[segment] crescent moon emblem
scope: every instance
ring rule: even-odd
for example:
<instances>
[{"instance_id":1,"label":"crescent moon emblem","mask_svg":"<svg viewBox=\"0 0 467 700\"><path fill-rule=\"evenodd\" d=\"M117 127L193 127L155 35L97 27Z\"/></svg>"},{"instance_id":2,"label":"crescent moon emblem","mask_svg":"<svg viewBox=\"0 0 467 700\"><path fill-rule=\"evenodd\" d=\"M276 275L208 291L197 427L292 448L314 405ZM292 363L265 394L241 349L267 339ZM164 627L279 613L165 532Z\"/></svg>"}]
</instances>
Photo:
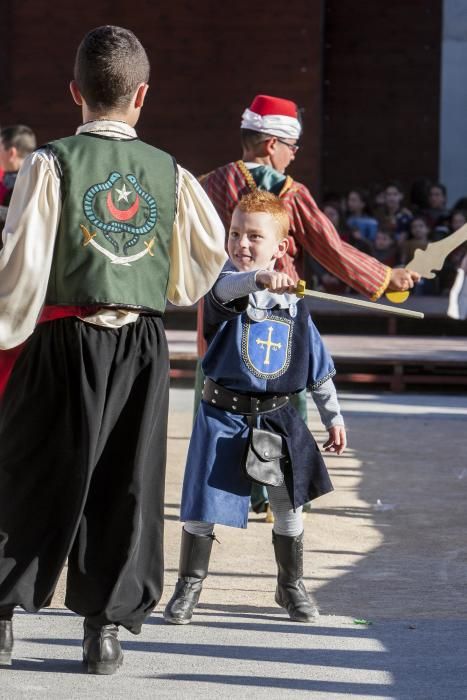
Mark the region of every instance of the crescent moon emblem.
<instances>
[{"instance_id":1,"label":"crescent moon emblem","mask_svg":"<svg viewBox=\"0 0 467 700\"><path fill-rule=\"evenodd\" d=\"M121 210L115 207L113 203L111 195L111 191L109 191L107 195L107 199L106 201L108 210L113 217L119 221L127 221L133 218L136 214L139 208L139 203L140 199L138 195L136 195L136 199L132 206L125 210Z\"/></svg>"}]
</instances>

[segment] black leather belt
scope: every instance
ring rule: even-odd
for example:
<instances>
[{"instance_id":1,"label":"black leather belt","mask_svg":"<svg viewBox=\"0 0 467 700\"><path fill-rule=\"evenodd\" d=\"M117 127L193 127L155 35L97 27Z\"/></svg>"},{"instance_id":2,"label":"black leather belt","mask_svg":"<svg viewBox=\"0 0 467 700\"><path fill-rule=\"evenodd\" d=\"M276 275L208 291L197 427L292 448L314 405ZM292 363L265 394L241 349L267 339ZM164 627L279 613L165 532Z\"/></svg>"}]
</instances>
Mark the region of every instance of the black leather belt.
<instances>
[{"instance_id":1,"label":"black leather belt","mask_svg":"<svg viewBox=\"0 0 467 700\"><path fill-rule=\"evenodd\" d=\"M207 378L204 385L202 397L203 401L220 409L244 415L256 415L273 411L287 404L289 400L289 395L282 395L278 396L269 394L262 396L242 394L229 390L222 386Z\"/></svg>"}]
</instances>

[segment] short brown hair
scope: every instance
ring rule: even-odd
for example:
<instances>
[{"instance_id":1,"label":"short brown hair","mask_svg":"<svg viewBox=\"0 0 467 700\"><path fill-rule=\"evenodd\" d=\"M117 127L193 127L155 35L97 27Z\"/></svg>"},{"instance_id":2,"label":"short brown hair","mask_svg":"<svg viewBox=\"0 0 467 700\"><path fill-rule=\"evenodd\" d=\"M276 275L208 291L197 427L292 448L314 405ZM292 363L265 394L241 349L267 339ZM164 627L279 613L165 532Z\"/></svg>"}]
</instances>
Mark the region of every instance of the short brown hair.
<instances>
[{"instance_id":1,"label":"short brown hair","mask_svg":"<svg viewBox=\"0 0 467 700\"><path fill-rule=\"evenodd\" d=\"M248 150L252 149L255 150L258 145L267 140L274 137L270 135L260 132L248 129L241 129L240 132L241 143L243 148Z\"/></svg>"},{"instance_id":2,"label":"short brown hair","mask_svg":"<svg viewBox=\"0 0 467 700\"><path fill-rule=\"evenodd\" d=\"M2 128L0 131L0 139L2 142L4 149L8 150L13 147L17 150L19 156L24 158L35 150L37 146L36 138L34 133L31 128L25 125L13 125Z\"/></svg>"},{"instance_id":3,"label":"short brown hair","mask_svg":"<svg viewBox=\"0 0 467 700\"><path fill-rule=\"evenodd\" d=\"M91 110L100 111L110 108L124 108L128 105L139 84L149 82L150 66L145 49L135 35L129 30L117 26L105 25L92 30L85 36L78 48L74 68L74 77L79 90Z\"/></svg>"},{"instance_id":4,"label":"short brown hair","mask_svg":"<svg viewBox=\"0 0 467 700\"><path fill-rule=\"evenodd\" d=\"M281 238L287 237L289 232L290 226L289 216L286 207L279 197L267 191L257 189L241 197L236 207L240 211L247 213L266 213L272 216L278 222Z\"/></svg>"}]
</instances>

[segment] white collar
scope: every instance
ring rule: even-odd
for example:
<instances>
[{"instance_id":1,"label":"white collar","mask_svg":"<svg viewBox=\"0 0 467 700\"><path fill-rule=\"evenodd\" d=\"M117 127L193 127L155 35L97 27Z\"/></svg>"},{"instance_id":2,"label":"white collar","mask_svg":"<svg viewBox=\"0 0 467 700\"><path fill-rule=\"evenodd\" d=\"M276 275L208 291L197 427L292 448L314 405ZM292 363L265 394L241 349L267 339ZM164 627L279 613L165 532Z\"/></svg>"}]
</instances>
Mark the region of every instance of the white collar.
<instances>
[{"instance_id":1,"label":"white collar","mask_svg":"<svg viewBox=\"0 0 467 700\"><path fill-rule=\"evenodd\" d=\"M249 302L252 307L263 309L270 309L276 306L283 308L288 308L292 305L297 303L299 299L295 294L275 294L266 289L249 294Z\"/></svg>"},{"instance_id":2,"label":"white collar","mask_svg":"<svg viewBox=\"0 0 467 700\"><path fill-rule=\"evenodd\" d=\"M260 166L261 164L256 162L250 161L246 162L244 162L244 165L250 170L251 170Z\"/></svg>"},{"instance_id":3,"label":"white collar","mask_svg":"<svg viewBox=\"0 0 467 700\"><path fill-rule=\"evenodd\" d=\"M75 134L88 133L97 133L101 135L116 138L138 138L135 129L125 122L121 121L104 119L96 119L85 123L79 126Z\"/></svg>"}]
</instances>

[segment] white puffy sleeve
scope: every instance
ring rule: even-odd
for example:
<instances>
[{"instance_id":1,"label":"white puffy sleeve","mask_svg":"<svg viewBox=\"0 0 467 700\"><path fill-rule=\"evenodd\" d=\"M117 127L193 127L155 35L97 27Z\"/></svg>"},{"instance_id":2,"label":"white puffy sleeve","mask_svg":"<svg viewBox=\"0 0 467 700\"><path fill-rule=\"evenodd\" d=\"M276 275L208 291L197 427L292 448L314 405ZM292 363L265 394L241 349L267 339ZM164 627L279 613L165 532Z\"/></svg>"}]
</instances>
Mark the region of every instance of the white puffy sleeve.
<instances>
[{"instance_id":1,"label":"white puffy sleeve","mask_svg":"<svg viewBox=\"0 0 467 700\"><path fill-rule=\"evenodd\" d=\"M179 178L178 209L174 225L170 254L171 262L167 296L170 302L177 305L192 305L212 288L227 258L225 251L225 233L223 225L213 205L194 175L177 165Z\"/></svg>"},{"instance_id":2,"label":"white puffy sleeve","mask_svg":"<svg viewBox=\"0 0 467 700\"><path fill-rule=\"evenodd\" d=\"M33 332L45 299L61 207L60 180L55 168L53 156L46 151L40 150L27 157L18 175L13 192L3 232L3 248L0 254L0 349L6 349L14 347L25 341Z\"/></svg>"}]
</instances>

